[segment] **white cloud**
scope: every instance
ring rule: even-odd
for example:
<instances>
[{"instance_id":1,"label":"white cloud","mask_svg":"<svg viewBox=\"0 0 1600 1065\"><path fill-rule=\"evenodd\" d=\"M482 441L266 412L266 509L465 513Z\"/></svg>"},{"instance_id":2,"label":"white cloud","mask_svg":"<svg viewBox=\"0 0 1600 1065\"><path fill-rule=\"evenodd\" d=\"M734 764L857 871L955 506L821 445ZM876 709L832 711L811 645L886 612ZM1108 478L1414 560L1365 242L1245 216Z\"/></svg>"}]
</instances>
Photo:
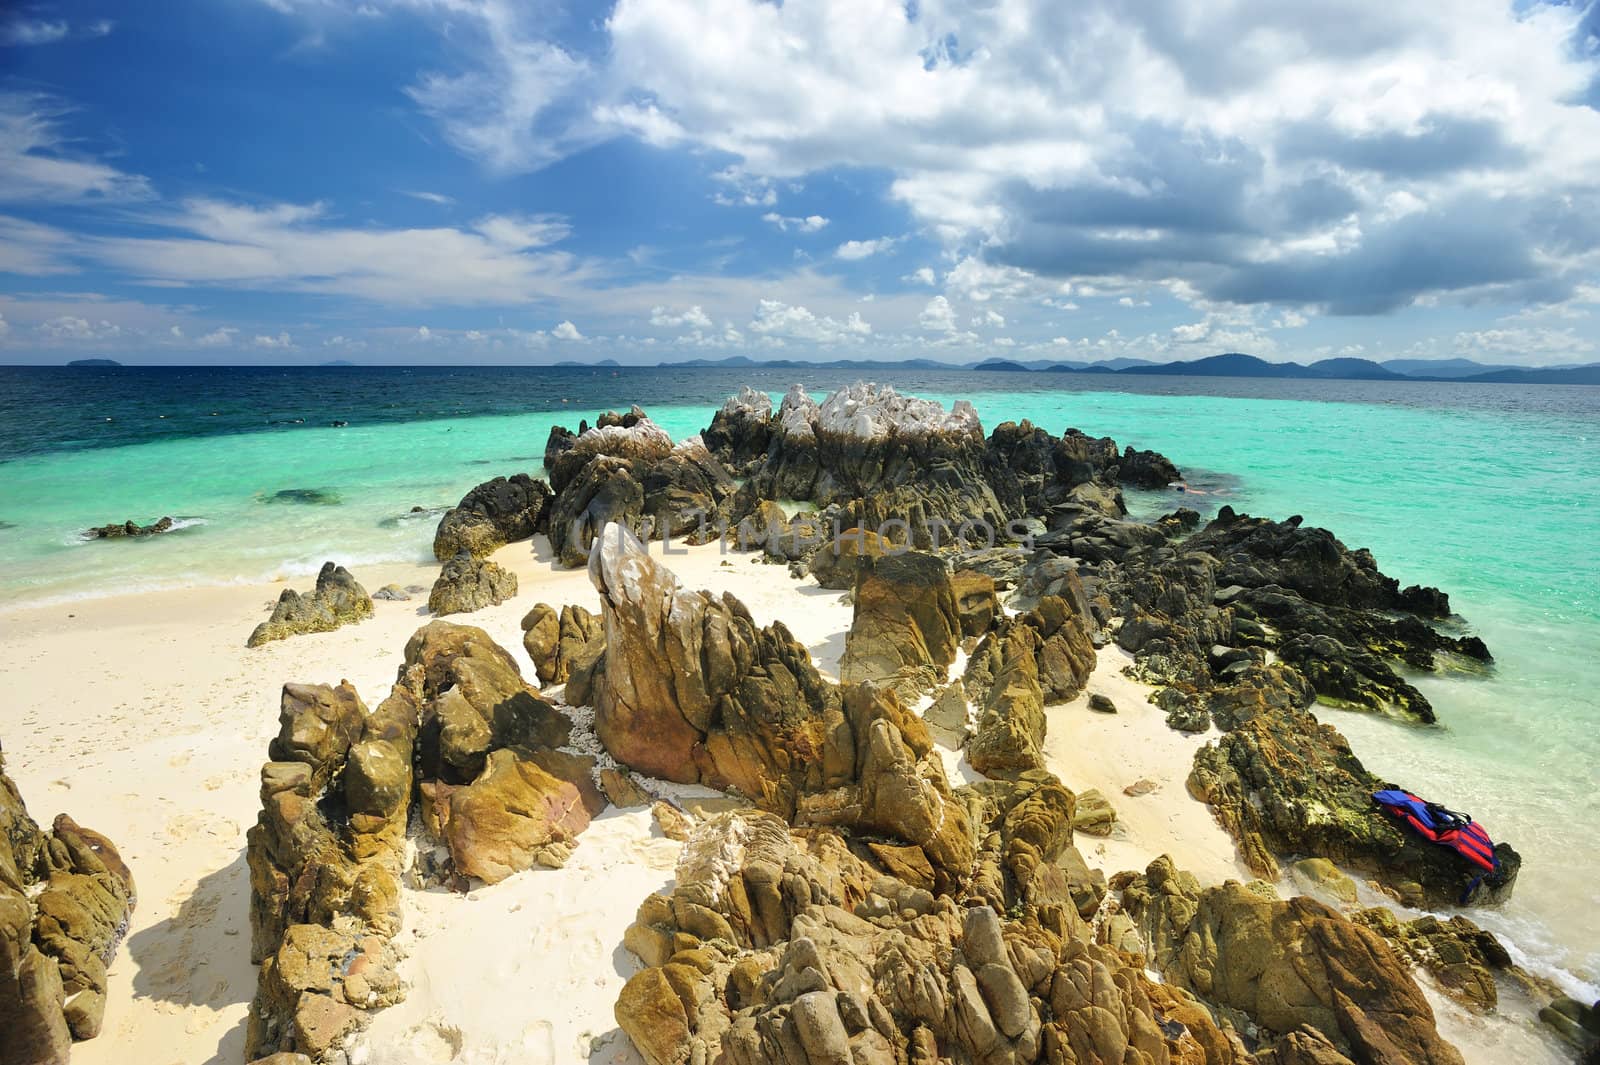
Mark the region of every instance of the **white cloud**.
<instances>
[{"instance_id":1,"label":"white cloud","mask_svg":"<svg viewBox=\"0 0 1600 1065\"><path fill-rule=\"evenodd\" d=\"M256 347L267 349L290 349L296 346L291 336L286 332L280 332L277 336L261 335L256 335L253 342Z\"/></svg>"},{"instance_id":2,"label":"white cloud","mask_svg":"<svg viewBox=\"0 0 1600 1065\"><path fill-rule=\"evenodd\" d=\"M804 306L790 305L778 300L763 299L759 301L756 317L749 323L749 330L766 338L777 341L792 339L825 344L833 344L859 341L872 333L872 326L862 318L859 312L852 312L843 321L827 316L819 316Z\"/></svg>"},{"instance_id":3,"label":"white cloud","mask_svg":"<svg viewBox=\"0 0 1600 1065\"><path fill-rule=\"evenodd\" d=\"M567 341L580 341L586 339L571 321L564 320L551 330L550 335L558 340Z\"/></svg>"},{"instance_id":4,"label":"white cloud","mask_svg":"<svg viewBox=\"0 0 1600 1065\"><path fill-rule=\"evenodd\" d=\"M784 216L774 212L768 212L762 216L763 220L774 225L781 231L787 231L791 229L801 233L814 233L819 231L830 223L828 218L815 214L803 217Z\"/></svg>"},{"instance_id":5,"label":"white cloud","mask_svg":"<svg viewBox=\"0 0 1600 1065\"><path fill-rule=\"evenodd\" d=\"M39 324L38 331L46 339L52 341L77 342L96 342L116 339L124 334L121 327L105 319L94 321L76 315L64 315Z\"/></svg>"},{"instance_id":6,"label":"white cloud","mask_svg":"<svg viewBox=\"0 0 1600 1065\"><path fill-rule=\"evenodd\" d=\"M666 307L657 305L651 310L650 325L660 328L671 328L688 327L700 330L710 330L713 326L713 322L700 305L695 305L682 312L676 313L669 312Z\"/></svg>"},{"instance_id":7,"label":"white cloud","mask_svg":"<svg viewBox=\"0 0 1600 1065\"><path fill-rule=\"evenodd\" d=\"M215 286L341 294L385 302L434 306L520 303L541 297L560 298L594 275L593 269L570 254L542 247L568 235L565 223L545 217L487 216L466 229L446 227L400 229L344 226L332 222L325 206L284 204L256 207L194 199L160 218L179 236L86 238L79 242L80 253L150 284Z\"/></svg>"},{"instance_id":8,"label":"white cloud","mask_svg":"<svg viewBox=\"0 0 1600 1065\"><path fill-rule=\"evenodd\" d=\"M31 46L53 43L66 39L71 29L66 21L47 21L40 19L19 18L0 28L0 45L17 46Z\"/></svg>"},{"instance_id":9,"label":"white cloud","mask_svg":"<svg viewBox=\"0 0 1600 1065\"><path fill-rule=\"evenodd\" d=\"M902 280L930 286L936 285L937 281L934 271L929 267L921 267L909 275L904 276Z\"/></svg>"},{"instance_id":10,"label":"white cloud","mask_svg":"<svg viewBox=\"0 0 1600 1065\"><path fill-rule=\"evenodd\" d=\"M982 316L976 316L971 319L971 325L975 327L986 326L1003 329L1006 325L1006 318L998 312L992 309L987 309Z\"/></svg>"},{"instance_id":11,"label":"white cloud","mask_svg":"<svg viewBox=\"0 0 1600 1065\"><path fill-rule=\"evenodd\" d=\"M954 333L957 329L955 313L945 296L939 295L930 299L919 316L919 323L924 330L948 333Z\"/></svg>"},{"instance_id":12,"label":"white cloud","mask_svg":"<svg viewBox=\"0 0 1600 1065\"><path fill-rule=\"evenodd\" d=\"M0 343L3 343L12 331L12 327L3 314L0 314Z\"/></svg>"},{"instance_id":13,"label":"white cloud","mask_svg":"<svg viewBox=\"0 0 1600 1065\"><path fill-rule=\"evenodd\" d=\"M1572 327L1562 329L1546 328L1517 328L1458 332L1452 341L1456 354L1467 357L1491 357L1494 362L1591 362L1599 349L1594 341L1578 335Z\"/></svg>"},{"instance_id":14,"label":"white cloud","mask_svg":"<svg viewBox=\"0 0 1600 1065\"><path fill-rule=\"evenodd\" d=\"M447 195L434 192L419 190L400 190L403 195L422 201L441 206L453 206L456 202L455 198Z\"/></svg>"},{"instance_id":15,"label":"white cloud","mask_svg":"<svg viewBox=\"0 0 1600 1065\"><path fill-rule=\"evenodd\" d=\"M414 340L419 343L426 343L433 339L434 335L428 326L422 325L417 328L414 336Z\"/></svg>"},{"instance_id":16,"label":"white cloud","mask_svg":"<svg viewBox=\"0 0 1600 1065\"><path fill-rule=\"evenodd\" d=\"M229 327L218 327L218 328L196 339L195 344L200 347L222 347L231 346L233 338L239 330Z\"/></svg>"},{"instance_id":17,"label":"white cloud","mask_svg":"<svg viewBox=\"0 0 1600 1065\"><path fill-rule=\"evenodd\" d=\"M712 178L724 187L713 195L714 201L723 206L774 206L777 202L777 189L769 178L749 174L736 167L729 167L714 174Z\"/></svg>"},{"instance_id":18,"label":"white cloud","mask_svg":"<svg viewBox=\"0 0 1600 1065\"><path fill-rule=\"evenodd\" d=\"M882 252L888 252L901 238L884 237L870 240L850 240L839 245L835 252L836 257L849 261L861 260Z\"/></svg>"},{"instance_id":19,"label":"white cloud","mask_svg":"<svg viewBox=\"0 0 1600 1065\"><path fill-rule=\"evenodd\" d=\"M76 203L91 201L121 201L147 198L151 192L145 177L127 174L97 161L81 158L68 150L68 139L60 126L69 109L40 94L9 92L0 94L0 201L19 202Z\"/></svg>"}]
</instances>

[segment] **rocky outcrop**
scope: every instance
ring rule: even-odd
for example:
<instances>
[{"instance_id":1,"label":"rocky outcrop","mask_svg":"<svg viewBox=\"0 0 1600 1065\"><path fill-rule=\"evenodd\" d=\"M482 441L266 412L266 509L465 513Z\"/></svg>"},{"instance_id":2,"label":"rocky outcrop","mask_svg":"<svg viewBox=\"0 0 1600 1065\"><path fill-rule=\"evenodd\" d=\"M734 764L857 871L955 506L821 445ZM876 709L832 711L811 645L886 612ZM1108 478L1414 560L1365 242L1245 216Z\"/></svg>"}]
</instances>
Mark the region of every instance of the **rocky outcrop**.
<instances>
[{"instance_id":1,"label":"rocky outcrop","mask_svg":"<svg viewBox=\"0 0 1600 1065\"><path fill-rule=\"evenodd\" d=\"M869 685L834 686L820 677L807 652L780 623L758 630L745 607L733 596L688 591L621 526L608 526L590 558L590 577L601 595L606 650L592 680L597 735L611 756L646 775L737 790L761 807L798 822L869 830L918 848L941 880L959 876L971 854L964 813L950 801L943 770L922 722L889 691Z\"/></svg>"},{"instance_id":2,"label":"rocky outcrop","mask_svg":"<svg viewBox=\"0 0 1600 1065\"><path fill-rule=\"evenodd\" d=\"M46 832L31 818L0 754L0 1060L35 1065L67 1065L72 1041L94 1038L101 1032L108 989L107 967L127 929L136 900L134 880L111 841L60 813Z\"/></svg>"},{"instance_id":3,"label":"rocky outcrop","mask_svg":"<svg viewBox=\"0 0 1600 1065\"><path fill-rule=\"evenodd\" d=\"M964 678L966 693L981 708L977 729L967 748L968 761L982 773L994 774L1041 767L1045 725L1044 706L1073 699L1080 693L1094 667L1096 656L1083 619L1059 596L1045 596L1035 609L1014 619L1002 619L971 653Z\"/></svg>"},{"instance_id":4,"label":"rocky outcrop","mask_svg":"<svg viewBox=\"0 0 1600 1065\"><path fill-rule=\"evenodd\" d=\"M520 473L508 477L497 477L473 488L441 518L435 534L433 549L436 560L447 561L464 551L476 558L485 558L507 544L525 540L544 530L551 491L544 481Z\"/></svg>"},{"instance_id":5,"label":"rocky outcrop","mask_svg":"<svg viewBox=\"0 0 1600 1065\"><path fill-rule=\"evenodd\" d=\"M1242 855L1254 873L1270 880L1278 878L1277 853L1317 854L1379 879L1409 905L1440 907L1459 904L1471 892L1472 903L1487 903L1510 897L1522 861L1510 844L1497 844L1500 871L1478 878L1478 870L1448 848L1423 841L1381 813L1371 801L1371 793L1388 786L1364 768L1340 733L1303 710L1281 709L1252 717L1197 753L1189 784L1190 793L1211 805L1220 820L1239 841Z\"/></svg>"},{"instance_id":6,"label":"rocky outcrop","mask_svg":"<svg viewBox=\"0 0 1600 1065\"><path fill-rule=\"evenodd\" d=\"M300 1052L315 1061L329 1060L347 1034L365 1023L371 1011L397 1001L403 994L390 941L400 928L399 880L413 811L429 845L419 848L418 873L464 888L473 877L492 882L537 864L560 865L604 801L592 780L595 760L560 751L570 740L572 723L524 682L513 658L479 629L436 620L412 635L391 694L370 714L351 685L284 685L278 735L262 772L262 813L248 835L252 959L262 965L247 1030L247 1057Z\"/></svg>"},{"instance_id":7,"label":"rocky outcrop","mask_svg":"<svg viewBox=\"0 0 1600 1065\"><path fill-rule=\"evenodd\" d=\"M1355 1060L1383 1065L1460 1065L1461 1054L1438 1034L1432 1009L1400 959L1377 933L1304 896L1280 901L1263 885L1244 885L1234 881L1200 891L1193 878L1175 869L1168 858L1159 859L1123 890L1123 907L1138 924L1149 962L1171 983L1217 1005L1240 1011L1267 1031L1287 1035L1305 1027L1319 1032Z\"/></svg>"},{"instance_id":8,"label":"rocky outcrop","mask_svg":"<svg viewBox=\"0 0 1600 1065\"><path fill-rule=\"evenodd\" d=\"M987 457L981 426L970 403L958 401L948 413L937 403L900 395L892 387L859 383L833 393L819 406L798 385L791 389L779 410L766 459L749 474L756 498L809 500L824 508L833 505L851 508L855 519L840 526L877 530L893 522L891 537L925 550L938 540L949 544L965 521L985 522L991 530L1004 530L1007 516L987 478Z\"/></svg>"},{"instance_id":9,"label":"rocky outcrop","mask_svg":"<svg viewBox=\"0 0 1600 1065\"><path fill-rule=\"evenodd\" d=\"M743 471L767 455L772 435L772 404L769 394L745 386L736 394L725 401L702 436L705 445L720 461L733 470Z\"/></svg>"},{"instance_id":10,"label":"rocky outcrop","mask_svg":"<svg viewBox=\"0 0 1600 1065\"><path fill-rule=\"evenodd\" d=\"M675 443L636 406L627 415L604 414L595 426L574 434L559 427L553 431L545 454L555 498L550 508L549 531L552 546L563 565L582 565L598 532L612 522L623 524L643 539L668 536L705 540L737 487L726 468L697 435Z\"/></svg>"},{"instance_id":11,"label":"rocky outcrop","mask_svg":"<svg viewBox=\"0 0 1600 1065\"><path fill-rule=\"evenodd\" d=\"M1162 989L1114 950L1094 943L1075 911L1049 907L1009 922L991 905L974 900L968 907L880 872L871 851L861 855L834 833L789 830L779 819L758 815L724 815L698 827L683 851L672 892L646 898L624 941L648 966L627 982L616 1005L616 1019L650 1065L721 1061L734 1065L964 1061L1122 1063L1244 1061L1201 1008Z\"/></svg>"},{"instance_id":12,"label":"rocky outcrop","mask_svg":"<svg viewBox=\"0 0 1600 1065\"><path fill-rule=\"evenodd\" d=\"M490 560L477 558L464 551L445 563L429 594L428 607L431 613L438 616L472 612L497 605L514 596L517 591L517 577Z\"/></svg>"},{"instance_id":13,"label":"rocky outcrop","mask_svg":"<svg viewBox=\"0 0 1600 1065\"><path fill-rule=\"evenodd\" d=\"M1497 976L1504 975L1528 988L1533 982L1514 962L1496 937L1460 914L1445 920L1429 913L1411 920L1401 920L1387 907L1373 907L1353 913L1351 919L1376 931L1405 957L1427 971L1447 994L1481 1013L1496 1009L1499 999Z\"/></svg>"},{"instance_id":14,"label":"rocky outcrop","mask_svg":"<svg viewBox=\"0 0 1600 1065\"><path fill-rule=\"evenodd\" d=\"M539 603L521 620L524 647L533 663L541 685L546 687L567 683L575 666L592 663L603 651L604 632L600 617L580 606L564 605L559 612L547 604Z\"/></svg>"},{"instance_id":15,"label":"rocky outcrop","mask_svg":"<svg viewBox=\"0 0 1600 1065\"><path fill-rule=\"evenodd\" d=\"M839 666L840 679L847 683L870 681L894 687L903 695L914 696L944 682L962 637L960 612L947 567L940 557L918 552L904 552L867 560L859 567L854 592L854 613Z\"/></svg>"},{"instance_id":16,"label":"rocky outcrop","mask_svg":"<svg viewBox=\"0 0 1600 1065\"><path fill-rule=\"evenodd\" d=\"M998 495L1013 513L1042 514L1072 500L1075 489L1090 485L1111 486L1123 483L1146 488L1159 488L1182 479L1177 467L1159 453L1128 448L1119 454L1116 443L1108 438L1091 438L1075 429L1069 429L1058 439L1025 419L1022 423L1006 422L995 427L987 442L990 478ZM1112 518L1126 512L1119 505Z\"/></svg>"},{"instance_id":17,"label":"rocky outcrop","mask_svg":"<svg viewBox=\"0 0 1600 1065\"><path fill-rule=\"evenodd\" d=\"M322 566L312 591L303 595L287 588L282 592L270 618L258 625L247 640L247 646L253 647L295 635L330 631L371 617L374 611L372 598L345 568L329 560Z\"/></svg>"},{"instance_id":18,"label":"rocky outcrop","mask_svg":"<svg viewBox=\"0 0 1600 1065\"><path fill-rule=\"evenodd\" d=\"M141 525L131 520L118 524L114 523L86 530L83 535L85 539L116 539L144 537L169 532L174 528L175 523L173 517L165 516L148 525Z\"/></svg>"},{"instance_id":19,"label":"rocky outcrop","mask_svg":"<svg viewBox=\"0 0 1600 1065\"><path fill-rule=\"evenodd\" d=\"M806 570L821 587L832 590L854 590L860 570L872 560L883 557L891 547L876 532L854 526L828 538L810 557Z\"/></svg>"}]
</instances>

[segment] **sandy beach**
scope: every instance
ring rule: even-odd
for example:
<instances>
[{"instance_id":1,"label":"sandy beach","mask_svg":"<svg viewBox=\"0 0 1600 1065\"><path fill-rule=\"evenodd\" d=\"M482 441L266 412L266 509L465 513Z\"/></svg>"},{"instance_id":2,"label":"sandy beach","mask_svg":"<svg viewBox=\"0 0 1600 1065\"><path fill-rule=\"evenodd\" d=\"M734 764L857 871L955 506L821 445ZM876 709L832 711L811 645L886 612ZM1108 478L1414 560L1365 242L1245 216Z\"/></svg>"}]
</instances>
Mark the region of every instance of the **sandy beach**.
<instances>
[{"instance_id":1,"label":"sandy beach","mask_svg":"<svg viewBox=\"0 0 1600 1065\"><path fill-rule=\"evenodd\" d=\"M0 667L12 684L5 734L7 764L38 820L65 811L117 841L138 882L138 912L113 962L104 1035L74 1048L75 1062L168 1065L242 1061L245 1017L257 978L248 958L248 886L243 837L258 812L258 773L276 725L282 683L352 681L370 707L388 692L407 637L428 618L424 592L405 602L376 601L376 617L360 624L247 649L244 638L269 611L281 583L116 596L0 614ZM670 886L679 845L661 835L647 808L609 809L582 837L575 857L562 870L534 870L466 895L407 889L402 974L411 986L407 1001L379 1014L352 1054L353 1065L420 1065L427 1062L637 1062L640 1058L612 1019L616 994L639 964L621 945L623 932L644 894ZM1110 838L1077 837L1086 861L1109 875L1168 853L1207 882L1248 878L1225 831L1183 788L1195 747L1205 740L1170 730L1144 687L1122 675L1126 653L1105 648L1083 697L1048 709L1047 764L1073 790L1099 789L1119 812L1119 826ZM782 569L710 546L674 549L664 560L688 587L734 592L762 624L783 619L828 675L836 673L852 611L843 594L796 581ZM536 603L598 605L586 572L553 567L543 537L501 549L494 559L519 576L518 596L499 606L451 619L485 628L532 675L517 622ZM362 567L356 575L367 587L430 585L437 567L418 564ZM1117 714L1092 713L1085 705L1091 691L1112 697ZM1125 796L1122 789L1141 780L1156 785L1147 795ZM1538 1055L1542 1042L1517 1039L1520 1053Z\"/></svg>"}]
</instances>

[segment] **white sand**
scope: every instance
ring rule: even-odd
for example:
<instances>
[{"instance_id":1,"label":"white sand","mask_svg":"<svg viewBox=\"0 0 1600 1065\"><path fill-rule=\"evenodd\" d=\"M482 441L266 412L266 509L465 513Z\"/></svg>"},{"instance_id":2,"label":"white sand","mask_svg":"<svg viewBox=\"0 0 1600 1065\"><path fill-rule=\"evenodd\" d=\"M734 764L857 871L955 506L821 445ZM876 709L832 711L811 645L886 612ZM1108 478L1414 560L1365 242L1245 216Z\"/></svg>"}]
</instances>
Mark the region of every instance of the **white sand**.
<instances>
[{"instance_id":1,"label":"white sand","mask_svg":"<svg viewBox=\"0 0 1600 1065\"><path fill-rule=\"evenodd\" d=\"M1118 829L1106 840L1079 833L1075 842L1089 864L1107 873L1143 869L1156 857L1167 853L1206 883L1251 877L1239 859L1233 841L1204 804L1189 796L1186 785L1195 750L1206 742L1206 736L1180 733L1167 726L1164 713L1148 701L1151 689L1121 673L1133 658L1114 644L1099 650L1097 663L1084 692L1073 701L1047 708L1046 765L1075 793L1095 788L1106 797L1118 814ZM1097 692L1113 699L1117 714L1096 713L1087 708L1088 697ZM1155 782L1156 790L1138 797L1124 795L1124 788L1143 780Z\"/></svg>"},{"instance_id":2,"label":"white sand","mask_svg":"<svg viewBox=\"0 0 1600 1065\"><path fill-rule=\"evenodd\" d=\"M73 1049L76 1065L239 1063L257 970L249 964L244 832L256 818L258 773L277 725L278 694L283 682L353 682L370 707L387 695L408 636L428 619L425 592L408 602L376 602L376 617L358 625L247 650L243 640L270 609L281 583L141 594L0 612L0 671L10 686L0 717L7 767L40 823L63 811L115 840L138 881L139 903L130 934L113 959L103 1035ZM638 1056L616 1029L611 1007L635 961L621 948L621 936L645 893L669 886L678 847L655 832L648 810L609 811L590 827L566 869L531 871L466 896L408 890L403 973L413 986L405 1002L379 1015L356 1049L356 1065L409 1065L426 1062L635 1062ZM1141 868L1163 852L1208 881L1243 876L1230 839L1183 787L1197 739L1172 732L1141 686L1119 674L1127 656L1104 650L1089 688L1112 696L1118 715L1091 714L1083 699L1049 709L1048 764L1073 790L1101 789L1122 818L1118 839L1077 838L1087 861L1109 872ZM687 586L739 595L760 625L780 618L811 651L823 672L835 676L852 610L839 593L792 581L783 570L709 545L664 559ZM518 622L536 601L599 605L584 571L555 569L542 540L505 547L495 560L518 574L520 594L500 607L449 619L482 627L526 665ZM356 575L370 591L389 583L430 586L437 565L359 566ZM945 752L954 782L977 778L958 752ZM1122 788L1145 777L1160 787L1143 798L1124 797Z\"/></svg>"}]
</instances>

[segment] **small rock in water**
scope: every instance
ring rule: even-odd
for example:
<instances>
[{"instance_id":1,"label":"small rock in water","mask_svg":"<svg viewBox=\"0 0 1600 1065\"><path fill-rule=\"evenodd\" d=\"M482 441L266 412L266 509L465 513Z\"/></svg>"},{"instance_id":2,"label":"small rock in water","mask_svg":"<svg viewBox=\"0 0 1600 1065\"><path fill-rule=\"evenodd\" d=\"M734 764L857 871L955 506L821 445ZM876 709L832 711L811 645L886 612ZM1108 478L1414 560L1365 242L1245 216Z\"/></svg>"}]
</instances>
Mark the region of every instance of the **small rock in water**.
<instances>
[{"instance_id":1,"label":"small rock in water","mask_svg":"<svg viewBox=\"0 0 1600 1065\"><path fill-rule=\"evenodd\" d=\"M1127 786L1123 790L1124 794L1131 797L1140 797L1151 793L1157 790L1159 786L1156 782L1147 778L1143 778Z\"/></svg>"},{"instance_id":2,"label":"small rock in water","mask_svg":"<svg viewBox=\"0 0 1600 1065\"><path fill-rule=\"evenodd\" d=\"M86 530L85 537L92 539L113 539L149 536L168 532L173 528L174 520L171 516L164 516L154 523L142 526L131 520L118 524L111 524Z\"/></svg>"},{"instance_id":3,"label":"small rock in water","mask_svg":"<svg viewBox=\"0 0 1600 1065\"><path fill-rule=\"evenodd\" d=\"M372 598L377 599L395 601L408 601L411 597L407 590L394 583L390 583L374 592Z\"/></svg>"},{"instance_id":4,"label":"small rock in water","mask_svg":"<svg viewBox=\"0 0 1600 1065\"><path fill-rule=\"evenodd\" d=\"M1105 714L1117 714L1117 709L1113 701L1107 696L1102 693L1092 693L1088 701L1088 708L1092 711Z\"/></svg>"},{"instance_id":5,"label":"small rock in water","mask_svg":"<svg viewBox=\"0 0 1600 1065\"><path fill-rule=\"evenodd\" d=\"M310 505L337 505L342 501L339 494L336 490L321 488L293 488L278 491L267 498L265 502Z\"/></svg>"}]
</instances>

